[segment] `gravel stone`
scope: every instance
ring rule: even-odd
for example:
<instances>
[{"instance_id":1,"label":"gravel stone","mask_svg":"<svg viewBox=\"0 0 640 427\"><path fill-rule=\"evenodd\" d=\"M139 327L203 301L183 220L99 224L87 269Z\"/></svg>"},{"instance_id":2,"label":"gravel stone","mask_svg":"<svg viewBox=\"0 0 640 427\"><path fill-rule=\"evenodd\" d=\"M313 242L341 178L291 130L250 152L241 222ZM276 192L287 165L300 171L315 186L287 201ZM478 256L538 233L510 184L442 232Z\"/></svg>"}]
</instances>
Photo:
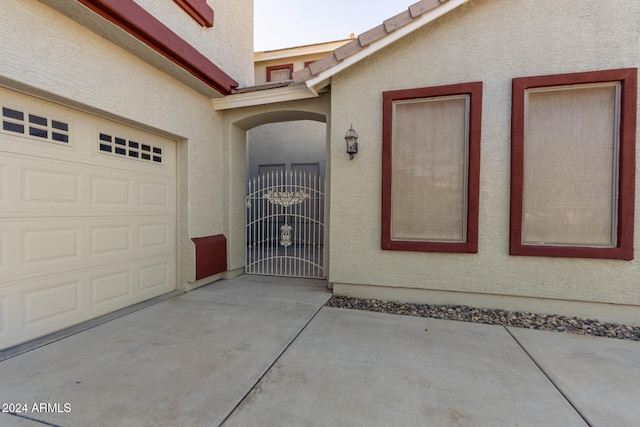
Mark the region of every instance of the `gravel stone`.
<instances>
[{"instance_id":1,"label":"gravel stone","mask_svg":"<svg viewBox=\"0 0 640 427\"><path fill-rule=\"evenodd\" d=\"M487 309L456 305L436 305L405 303L394 301L382 301L374 299L364 299L333 295L324 306L332 307L430 318L525 328L558 332L565 332L577 334L640 341L640 327L601 322L597 320L557 315L551 315L493 309Z\"/></svg>"}]
</instances>

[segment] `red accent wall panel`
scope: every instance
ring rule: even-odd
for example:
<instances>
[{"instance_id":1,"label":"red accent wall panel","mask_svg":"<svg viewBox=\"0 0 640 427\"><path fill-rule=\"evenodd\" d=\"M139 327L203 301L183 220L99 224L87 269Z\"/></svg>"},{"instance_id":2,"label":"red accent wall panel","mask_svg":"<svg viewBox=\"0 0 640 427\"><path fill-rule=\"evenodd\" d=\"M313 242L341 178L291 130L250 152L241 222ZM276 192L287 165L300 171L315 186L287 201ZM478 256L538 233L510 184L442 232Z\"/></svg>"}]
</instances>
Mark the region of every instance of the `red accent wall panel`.
<instances>
[{"instance_id":1,"label":"red accent wall panel","mask_svg":"<svg viewBox=\"0 0 640 427\"><path fill-rule=\"evenodd\" d=\"M226 237L221 234L219 235L209 236L196 238L192 238L196 252L196 281L222 272L227 271L227 252Z\"/></svg>"}]
</instances>

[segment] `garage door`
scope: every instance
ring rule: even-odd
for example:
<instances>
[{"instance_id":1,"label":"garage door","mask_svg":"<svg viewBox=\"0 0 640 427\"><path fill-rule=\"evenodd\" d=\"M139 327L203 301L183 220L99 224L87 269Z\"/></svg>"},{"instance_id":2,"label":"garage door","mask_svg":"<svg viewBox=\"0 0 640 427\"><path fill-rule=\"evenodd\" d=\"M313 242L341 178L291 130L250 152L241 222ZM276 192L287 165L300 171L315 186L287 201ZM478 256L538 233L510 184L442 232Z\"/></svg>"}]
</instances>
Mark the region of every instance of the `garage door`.
<instances>
[{"instance_id":1,"label":"garage door","mask_svg":"<svg viewBox=\"0 0 640 427\"><path fill-rule=\"evenodd\" d=\"M2 110L0 136L0 350L173 290L176 283L176 145L175 141L91 115L32 98L0 88L0 106Z\"/></svg>"}]
</instances>

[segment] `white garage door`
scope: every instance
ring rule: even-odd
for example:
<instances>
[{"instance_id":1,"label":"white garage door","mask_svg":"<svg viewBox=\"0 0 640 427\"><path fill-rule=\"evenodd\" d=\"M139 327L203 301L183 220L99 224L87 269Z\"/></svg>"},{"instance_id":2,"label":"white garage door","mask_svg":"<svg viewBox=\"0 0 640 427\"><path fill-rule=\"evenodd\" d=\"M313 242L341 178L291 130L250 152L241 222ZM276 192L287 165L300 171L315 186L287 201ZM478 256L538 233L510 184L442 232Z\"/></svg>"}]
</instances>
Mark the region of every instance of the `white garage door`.
<instances>
[{"instance_id":1,"label":"white garage door","mask_svg":"<svg viewBox=\"0 0 640 427\"><path fill-rule=\"evenodd\" d=\"M97 117L25 96L0 88L0 106L2 110L0 134L0 350L173 290L176 282L176 141Z\"/></svg>"}]
</instances>

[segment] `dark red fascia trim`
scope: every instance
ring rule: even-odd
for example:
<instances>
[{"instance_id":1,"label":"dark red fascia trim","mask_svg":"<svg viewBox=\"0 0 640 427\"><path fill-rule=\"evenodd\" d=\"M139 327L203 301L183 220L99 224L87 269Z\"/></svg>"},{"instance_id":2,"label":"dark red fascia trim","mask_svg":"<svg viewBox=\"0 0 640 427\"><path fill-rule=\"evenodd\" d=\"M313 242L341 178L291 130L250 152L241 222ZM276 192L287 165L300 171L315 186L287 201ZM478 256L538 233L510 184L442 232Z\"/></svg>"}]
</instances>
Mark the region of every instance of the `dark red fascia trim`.
<instances>
[{"instance_id":1,"label":"dark red fascia trim","mask_svg":"<svg viewBox=\"0 0 640 427\"><path fill-rule=\"evenodd\" d=\"M472 82L459 84L392 91L383 92L383 137L382 160L382 192L381 233L381 249L389 250L432 252L467 253L478 253L479 214L480 162L480 151L481 135L483 82ZM470 97L469 126L467 202L467 241L458 243L393 240L391 236L392 161L393 102L397 100L415 99L442 96L462 95L467 93Z\"/></svg>"},{"instance_id":2,"label":"dark red fascia trim","mask_svg":"<svg viewBox=\"0 0 640 427\"><path fill-rule=\"evenodd\" d=\"M132 35L206 84L224 95L230 94L232 90L238 86L238 82L234 80L192 46L176 34L132 0L77 0L78 2Z\"/></svg>"},{"instance_id":3,"label":"dark red fascia trim","mask_svg":"<svg viewBox=\"0 0 640 427\"><path fill-rule=\"evenodd\" d=\"M636 145L637 78L638 70L634 68L515 78L512 82L511 174L510 227L510 255L592 258L630 260L634 259L634 228ZM620 129L618 221L617 247L611 248L564 246L527 245L522 243L522 233L524 142L525 100L525 90L532 88L607 82L620 81L622 85Z\"/></svg>"},{"instance_id":4,"label":"dark red fascia trim","mask_svg":"<svg viewBox=\"0 0 640 427\"><path fill-rule=\"evenodd\" d=\"M212 27L214 20L214 11L208 5L205 0L173 0L197 22L202 26L207 27Z\"/></svg>"}]
</instances>

